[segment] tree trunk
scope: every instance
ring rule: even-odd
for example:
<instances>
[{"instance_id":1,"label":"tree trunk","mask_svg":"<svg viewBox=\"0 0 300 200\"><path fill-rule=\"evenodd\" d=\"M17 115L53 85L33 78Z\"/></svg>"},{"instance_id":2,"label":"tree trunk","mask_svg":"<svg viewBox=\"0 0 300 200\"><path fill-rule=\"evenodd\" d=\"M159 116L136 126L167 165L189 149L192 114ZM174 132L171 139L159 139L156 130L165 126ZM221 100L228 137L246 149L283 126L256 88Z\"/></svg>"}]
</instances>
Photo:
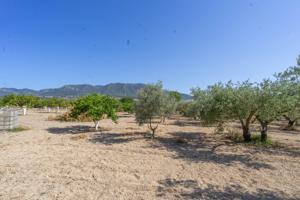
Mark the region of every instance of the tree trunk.
<instances>
[{"instance_id":1,"label":"tree trunk","mask_svg":"<svg viewBox=\"0 0 300 200\"><path fill-rule=\"evenodd\" d=\"M155 136L155 132L158 127L158 123L159 124L158 122L155 127L151 126L153 125L152 122L153 124L151 117L149 123L149 128L152 132L152 138L156 137ZM163 119L159 122L161 123Z\"/></svg>"},{"instance_id":2,"label":"tree trunk","mask_svg":"<svg viewBox=\"0 0 300 200\"><path fill-rule=\"evenodd\" d=\"M264 142L267 140L267 136L268 126L268 122L266 122L260 121L261 127L261 141Z\"/></svg>"},{"instance_id":3,"label":"tree trunk","mask_svg":"<svg viewBox=\"0 0 300 200\"><path fill-rule=\"evenodd\" d=\"M99 127L100 121L96 121L94 122L95 124L95 128L97 132L99 129Z\"/></svg>"},{"instance_id":4,"label":"tree trunk","mask_svg":"<svg viewBox=\"0 0 300 200\"><path fill-rule=\"evenodd\" d=\"M151 129L152 133L152 138L156 137L155 136L155 130L157 129Z\"/></svg>"},{"instance_id":5,"label":"tree trunk","mask_svg":"<svg viewBox=\"0 0 300 200\"><path fill-rule=\"evenodd\" d=\"M245 142L250 142L251 140L251 134L249 128L249 126L243 126L243 137Z\"/></svg>"},{"instance_id":6,"label":"tree trunk","mask_svg":"<svg viewBox=\"0 0 300 200\"><path fill-rule=\"evenodd\" d=\"M288 119L288 125L283 129L288 130L292 130L294 127L296 120L293 120L289 117L285 115L284 116L284 117L287 121Z\"/></svg>"},{"instance_id":7,"label":"tree trunk","mask_svg":"<svg viewBox=\"0 0 300 200\"><path fill-rule=\"evenodd\" d=\"M288 124L286 128L288 130L292 130L294 128L296 120L290 120L289 118Z\"/></svg>"}]
</instances>

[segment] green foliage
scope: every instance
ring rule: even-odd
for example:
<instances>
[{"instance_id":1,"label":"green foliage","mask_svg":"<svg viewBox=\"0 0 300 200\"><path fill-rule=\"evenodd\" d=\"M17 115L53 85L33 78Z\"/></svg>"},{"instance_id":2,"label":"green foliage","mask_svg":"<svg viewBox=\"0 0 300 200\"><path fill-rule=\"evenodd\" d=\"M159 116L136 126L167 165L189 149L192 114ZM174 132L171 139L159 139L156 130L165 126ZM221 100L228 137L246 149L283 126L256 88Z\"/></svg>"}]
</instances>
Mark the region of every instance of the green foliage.
<instances>
[{"instance_id":1,"label":"green foliage","mask_svg":"<svg viewBox=\"0 0 300 200\"><path fill-rule=\"evenodd\" d=\"M251 143L257 146L270 147L274 146L278 146L277 142L274 142L269 136L267 139L263 140L261 139L261 135L259 134L253 134L251 137Z\"/></svg>"},{"instance_id":2,"label":"green foliage","mask_svg":"<svg viewBox=\"0 0 300 200\"><path fill-rule=\"evenodd\" d=\"M169 94L169 96L173 97L174 99L175 97L176 102L180 102L182 99L182 97L180 93L176 91L170 91Z\"/></svg>"},{"instance_id":3,"label":"green foliage","mask_svg":"<svg viewBox=\"0 0 300 200\"><path fill-rule=\"evenodd\" d=\"M276 75L276 81L265 80L259 84L250 83L248 80L241 83L234 84L231 82L224 84L219 83L209 87L205 91L198 88L191 90L194 97L193 114L207 124L222 124L227 121L238 120L241 124L243 131L243 136L245 141L251 141L250 125L257 119L261 125L261 141L266 143L268 126L271 122L283 116L289 120L289 124L293 124L298 119L300 119L300 65L299 67L300 57L298 59L298 66L289 68L285 71Z\"/></svg>"},{"instance_id":4,"label":"green foliage","mask_svg":"<svg viewBox=\"0 0 300 200\"><path fill-rule=\"evenodd\" d=\"M243 129L243 134L245 141L251 141L251 136L249 127L254 116L258 109L257 103L259 90L258 86L247 81L244 82L235 84L234 85L231 81L226 84L219 83L209 87L208 86L208 90L194 89L192 91L196 103L194 109L198 111L196 111L197 118L200 118L204 123L211 124L222 124L227 121L234 120L239 120Z\"/></svg>"},{"instance_id":5,"label":"green foliage","mask_svg":"<svg viewBox=\"0 0 300 200\"><path fill-rule=\"evenodd\" d=\"M229 103L228 89L223 84L219 83L214 85L207 88L207 90L201 90L200 88L192 89L192 93L194 98L194 103L193 107L195 118L201 119L205 124L213 124L223 122L231 118L231 113L229 113Z\"/></svg>"},{"instance_id":6,"label":"green foliage","mask_svg":"<svg viewBox=\"0 0 300 200\"><path fill-rule=\"evenodd\" d=\"M1 98L0 101L0 106L5 107L3 106L21 107L25 106L29 108L33 108L50 107L70 107L71 103L71 100L68 100L60 98L42 98L30 95L19 95L11 94L13 95L8 95Z\"/></svg>"},{"instance_id":7,"label":"green foliage","mask_svg":"<svg viewBox=\"0 0 300 200\"><path fill-rule=\"evenodd\" d=\"M53 108L56 107L60 107L64 108L72 106L71 105L71 100L61 99L63 98L58 98L52 97L54 98L48 98L40 99L40 101L38 107L49 107Z\"/></svg>"},{"instance_id":8,"label":"green foliage","mask_svg":"<svg viewBox=\"0 0 300 200\"><path fill-rule=\"evenodd\" d=\"M236 143L246 144L249 145L253 145L263 147L276 147L280 146L278 142L271 140L273 139L269 137L265 140L262 140L261 138L261 134L255 133L251 135L251 142L244 143L244 139L238 130L234 129L228 129L226 133L224 133L225 138L230 140Z\"/></svg>"},{"instance_id":9,"label":"green foliage","mask_svg":"<svg viewBox=\"0 0 300 200\"><path fill-rule=\"evenodd\" d=\"M133 98L127 97L123 97L125 98L120 99L121 107L122 111L130 113L133 113L134 111L135 106L135 102Z\"/></svg>"},{"instance_id":10,"label":"green foliage","mask_svg":"<svg viewBox=\"0 0 300 200\"><path fill-rule=\"evenodd\" d=\"M276 74L277 82L281 89L281 91L285 97L284 99L283 99L286 112L282 115L289 121L289 126L292 126L299 118L300 120L300 55L297 62L298 66L291 67L284 71L284 72ZM289 127L287 128L291 128L293 127Z\"/></svg>"},{"instance_id":11,"label":"green foliage","mask_svg":"<svg viewBox=\"0 0 300 200\"><path fill-rule=\"evenodd\" d=\"M112 121L116 122L117 118L116 111L118 107L118 101L112 97L95 94L90 95L86 96L80 98L75 101L70 115L75 118L77 118L81 115L83 114L92 119L95 123L95 128L98 129L99 121L105 117L112 119Z\"/></svg>"},{"instance_id":12,"label":"green foliage","mask_svg":"<svg viewBox=\"0 0 300 200\"><path fill-rule=\"evenodd\" d=\"M256 118L261 121L265 121L269 123L273 121L282 115L285 109L285 100L286 96L284 94L281 87L275 83L274 83L269 80L265 80L260 84L259 97L257 102L258 106L258 110L256 114Z\"/></svg>"},{"instance_id":13,"label":"green foliage","mask_svg":"<svg viewBox=\"0 0 300 200\"><path fill-rule=\"evenodd\" d=\"M273 121L277 119L282 116L282 115L285 111L286 104L285 103L286 97L285 93L282 89L281 85L278 84L269 80L264 80L259 86L259 93L257 102L258 108L257 112L256 112L255 116L258 122L260 123L261 127L261 139L262 143L267 141L267 137L268 125Z\"/></svg>"},{"instance_id":14,"label":"green foliage","mask_svg":"<svg viewBox=\"0 0 300 200\"><path fill-rule=\"evenodd\" d=\"M34 96L28 95L19 95L11 94L13 95L9 95L2 97L1 101L2 106L8 106L21 107L25 106L29 107L33 107L38 103L39 99L39 98Z\"/></svg>"},{"instance_id":15,"label":"green foliage","mask_svg":"<svg viewBox=\"0 0 300 200\"><path fill-rule=\"evenodd\" d=\"M148 124L149 129L152 131L152 137L154 137L155 132L158 127L157 125L161 123L174 112L176 108L176 100L175 98L164 93L162 87L163 87L161 82L154 85L148 85L139 92L138 96L138 100L136 104L135 114L136 120L140 125L144 124Z\"/></svg>"},{"instance_id":16,"label":"green foliage","mask_svg":"<svg viewBox=\"0 0 300 200\"><path fill-rule=\"evenodd\" d=\"M176 112L185 117L191 117L196 118L196 115L198 114L195 113L196 109L194 109L195 103L193 101L189 101L187 102L180 102L178 103L176 108Z\"/></svg>"}]
</instances>

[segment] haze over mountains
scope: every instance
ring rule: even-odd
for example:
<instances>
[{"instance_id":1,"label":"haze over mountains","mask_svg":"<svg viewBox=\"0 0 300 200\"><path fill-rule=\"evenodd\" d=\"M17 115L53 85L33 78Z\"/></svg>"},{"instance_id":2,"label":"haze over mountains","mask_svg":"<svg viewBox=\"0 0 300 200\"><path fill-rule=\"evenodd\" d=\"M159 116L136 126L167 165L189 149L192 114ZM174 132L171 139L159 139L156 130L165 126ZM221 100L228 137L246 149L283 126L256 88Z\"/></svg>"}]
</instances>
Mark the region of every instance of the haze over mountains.
<instances>
[{"instance_id":1,"label":"haze over mountains","mask_svg":"<svg viewBox=\"0 0 300 200\"><path fill-rule=\"evenodd\" d=\"M120 83L111 83L113 84L101 85L95 85L97 86L86 84L70 85L66 85L59 88L53 88L38 90L27 89L5 88L0 88L0 96L3 96L11 94L28 95L33 95L43 97L56 97L71 98L86 95L92 93L96 93L108 95L116 97L129 97L136 98L138 91L146 86L146 84L136 83L138 84ZM191 99L191 96L186 94L181 94L183 99Z\"/></svg>"}]
</instances>

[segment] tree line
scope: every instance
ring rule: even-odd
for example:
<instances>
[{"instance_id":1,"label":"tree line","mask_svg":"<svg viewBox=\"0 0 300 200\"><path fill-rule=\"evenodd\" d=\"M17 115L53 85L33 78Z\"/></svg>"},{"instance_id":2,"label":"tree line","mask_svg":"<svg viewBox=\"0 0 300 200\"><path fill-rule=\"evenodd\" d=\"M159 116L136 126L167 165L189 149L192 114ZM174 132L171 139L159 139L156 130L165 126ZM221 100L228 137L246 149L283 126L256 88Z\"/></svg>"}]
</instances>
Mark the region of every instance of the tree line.
<instances>
[{"instance_id":1,"label":"tree line","mask_svg":"<svg viewBox=\"0 0 300 200\"><path fill-rule=\"evenodd\" d=\"M204 90L197 88L192 89L194 100L190 105L190 110L194 111L188 114L199 119L208 124L218 124L221 128L223 124L227 122L238 121L242 128L244 141L248 142L251 141L251 137L250 126L256 121L260 124L261 134L261 140L266 142L269 124L276 120L279 120L283 117L289 121L287 128L291 129L299 118L300 120L300 55L297 60L297 65L289 68L283 72L274 75L274 80L266 79L259 83L252 83L248 81L234 83L230 81L224 84L220 83L210 86Z\"/></svg>"},{"instance_id":2,"label":"tree line","mask_svg":"<svg viewBox=\"0 0 300 200\"><path fill-rule=\"evenodd\" d=\"M261 135L261 140L266 142L268 135L268 129L271 122L285 118L288 122L288 129L292 128L300 117L300 55L297 60L297 65L289 68L283 72L275 74L273 79L265 79L259 83L254 83L247 81L234 83L230 81L226 83L217 83L206 88L207 89L195 88L192 89L193 100L189 102L182 102L180 93L175 91L169 92L165 92L161 81L156 84L148 85L139 91L137 100L127 97L123 98L119 100L108 96L97 94L93 94L75 99L71 100L56 98L42 98L33 96L17 95L8 95L0 99L0 106L6 106L49 107L69 107L71 111L70 115L75 118L81 115L85 115L91 118L94 122L97 130L101 119L105 118L109 118L117 123L117 117L116 112L123 111L131 113L135 113L136 122L140 125L146 124L151 132L151 136L154 137L159 124L164 123L166 119L176 112L181 114L201 121L206 124L212 124L222 129L225 123L234 122L239 122L241 126L244 141L248 142L251 141L251 125L255 122L260 123Z\"/></svg>"}]
</instances>

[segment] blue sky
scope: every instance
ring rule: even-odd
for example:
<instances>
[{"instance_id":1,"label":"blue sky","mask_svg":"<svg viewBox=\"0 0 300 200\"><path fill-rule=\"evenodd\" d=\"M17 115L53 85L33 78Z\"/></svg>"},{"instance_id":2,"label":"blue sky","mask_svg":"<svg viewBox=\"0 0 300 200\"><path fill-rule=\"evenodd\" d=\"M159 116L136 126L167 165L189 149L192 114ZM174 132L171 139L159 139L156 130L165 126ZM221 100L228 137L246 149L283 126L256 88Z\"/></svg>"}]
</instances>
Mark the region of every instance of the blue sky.
<instances>
[{"instance_id":1,"label":"blue sky","mask_svg":"<svg viewBox=\"0 0 300 200\"><path fill-rule=\"evenodd\" d=\"M166 89L177 90L183 92L189 92L190 88L198 86L204 87L219 81L239 81L247 79L258 81L295 64L297 55L300 54L300 0L259 0L255 1L231 0L101 0L0 0L0 87L9 87L38 89L61 86L67 84L87 83L99 85L115 82L136 83L151 83L162 80Z\"/></svg>"}]
</instances>

